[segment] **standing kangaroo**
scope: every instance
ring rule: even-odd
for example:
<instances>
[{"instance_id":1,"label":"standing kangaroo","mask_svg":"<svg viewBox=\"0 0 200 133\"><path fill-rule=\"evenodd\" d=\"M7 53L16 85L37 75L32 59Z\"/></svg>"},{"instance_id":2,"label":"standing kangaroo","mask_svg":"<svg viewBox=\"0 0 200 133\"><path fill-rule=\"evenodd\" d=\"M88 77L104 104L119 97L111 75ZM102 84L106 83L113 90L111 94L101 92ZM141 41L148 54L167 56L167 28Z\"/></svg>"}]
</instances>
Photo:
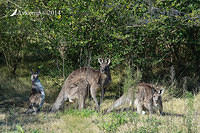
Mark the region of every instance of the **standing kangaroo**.
<instances>
[{"instance_id":1,"label":"standing kangaroo","mask_svg":"<svg viewBox=\"0 0 200 133\"><path fill-rule=\"evenodd\" d=\"M88 67L84 67L76 70L71 73L65 81L63 86L51 110L53 112L57 111L64 102L64 100L65 102L68 98L70 102L73 102L73 99L79 99L79 107L80 109L84 107L85 97L86 99L87 89L85 88L89 88L90 90L91 95L96 105L96 108L99 112L100 110L100 102L99 105L96 96L96 94L98 89L101 89L102 94L101 95L101 100L99 101L102 101L104 96L104 87L110 83L111 81L111 77L109 65L110 63L110 59L98 59L98 61L100 64L100 70L95 70L92 68Z\"/></svg>"},{"instance_id":2,"label":"standing kangaroo","mask_svg":"<svg viewBox=\"0 0 200 133\"><path fill-rule=\"evenodd\" d=\"M41 83L39 79L39 69L37 72L33 72L31 68L31 75L32 87L32 91L29 98L29 108L26 113L30 113L34 112L35 113L39 112L43 105L44 104L45 96L44 88Z\"/></svg>"}]
</instances>

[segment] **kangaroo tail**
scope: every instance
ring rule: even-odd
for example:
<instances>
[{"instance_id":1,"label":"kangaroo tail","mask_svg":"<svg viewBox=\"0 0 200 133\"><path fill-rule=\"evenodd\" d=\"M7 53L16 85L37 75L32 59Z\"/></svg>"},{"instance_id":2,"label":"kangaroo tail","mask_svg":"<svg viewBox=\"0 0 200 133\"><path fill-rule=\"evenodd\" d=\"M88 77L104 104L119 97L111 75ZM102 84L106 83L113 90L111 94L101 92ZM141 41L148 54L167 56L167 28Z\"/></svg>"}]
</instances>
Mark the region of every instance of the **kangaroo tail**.
<instances>
[{"instance_id":1,"label":"kangaroo tail","mask_svg":"<svg viewBox=\"0 0 200 133\"><path fill-rule=\"evenodd\" d=\"M125 104L126 100L126 96L124 95L123 94L120 98L115 101L113 105L111 105L111 106L107 111L106 113L108 113L112 111L114 109L115 109L120 106L124 104Z\"/></svg>"},{"instance_id":2,"label":"kangaroo tail","mask_svg":"<svg viewBox=\"0 0 200 133\"><path fill-rule=\"evenodd\" d=\"M63 87L58 96L51 109L51 112L56 112L58 109L59 111L59 109L64 102L65 101L67 100L67 95L65 93L65 87Z\"/></svg>"}]
</instances>

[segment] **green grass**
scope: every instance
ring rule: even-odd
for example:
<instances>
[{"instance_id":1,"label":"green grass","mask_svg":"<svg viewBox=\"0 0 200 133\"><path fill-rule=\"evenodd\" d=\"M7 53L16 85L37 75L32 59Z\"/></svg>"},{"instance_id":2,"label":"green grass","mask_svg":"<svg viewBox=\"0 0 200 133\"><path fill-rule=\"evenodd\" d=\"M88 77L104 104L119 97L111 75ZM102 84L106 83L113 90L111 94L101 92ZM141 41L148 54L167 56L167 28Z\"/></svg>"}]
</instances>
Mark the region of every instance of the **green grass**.
<instances>
[{"instance_id":1,"label":"green grass","mask_svg":"<svg viewBox=\"0 0 200 133\"><path fill-rule=\"evenodd\" d=\"M173 99L170 101L164 103L164 110L166 114L165 116L160 116L155 114L151 117L147 115L139 115L135 112L131 111L118 113L114 112L109 114L103 115L92 110L87 110L87 109L80 111L73 109L62 111L55 113L42 112L36 115L28 115L22 114L23 107L14 106L6 111L8 112L0 112L0 132L21 132L21 131L33 133L34 132L43 133L56 132L68 132L79 133L89 132L93 133L98 132L130 132L141 133L150 132L155 133L159 132L164 133L174 133L179 132L183 133L190 132L192 133L200 131L199 122L199 114L198 110L200 106L199 107L198 101L200 99L200 95L195 97L194 101L198 106L191 110L187 108L188 105L184 99Z\"/></svg>"},{"instance_id":2,"label":"green grass","mask_svg":"<svg viewBox=\"0 0 200 133\"><path fill-rule=\"evenodd\" d=\"M81 111L77 110L73 104L65 103L64 109L56 113L49 113L48 111L57 96L58 93L63 82L63 79L58 79L49 77L41 76L41 81L45 87L46 96L46 102L43 107L42 112L36 115L28 115L23 113L27 108L27 102L29 94L31 90L30 76L21 76L18 78L11 78L1 71L0 84L0 132L5 133L74 133L99 133L103 132L136 133L192 133L196 133L200 132L200 94L194 97L189 94L184 98L171 98L163 103L165 115L161 116L155 114L151 116L147 115L139 115L134 111L129 111L117 113L118 112L112 112L108 114L104 115L102 113L98 113L94 110L94 106L95 106L93 101L87 100L87 108ZM117 97L113 97L114 92L107 91L105 99L101 106L101 110L107 109ZM118 79L114 75L114 83L117 83ZM112 85L113 88L116 85Z\"/></svg>"}]
</instances>

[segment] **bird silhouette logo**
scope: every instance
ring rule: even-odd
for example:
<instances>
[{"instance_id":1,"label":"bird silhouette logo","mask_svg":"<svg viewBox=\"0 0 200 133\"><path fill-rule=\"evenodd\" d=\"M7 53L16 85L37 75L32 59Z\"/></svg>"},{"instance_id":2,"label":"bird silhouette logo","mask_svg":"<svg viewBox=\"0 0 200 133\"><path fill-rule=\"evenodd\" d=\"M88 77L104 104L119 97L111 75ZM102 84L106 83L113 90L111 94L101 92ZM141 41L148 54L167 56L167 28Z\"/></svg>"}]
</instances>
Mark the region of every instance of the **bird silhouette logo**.
<instances>
[{"instance_id":1,"label":"bird silhouette logo","mask_svg":"<svg viewBox=\"0 0 200 133\"><path fill-rule=\"evenodd\" d=\"M17 15L17 11L18 11L16 8L15 11L9 16L13 16Z\"/></svg>"}]
</instances>

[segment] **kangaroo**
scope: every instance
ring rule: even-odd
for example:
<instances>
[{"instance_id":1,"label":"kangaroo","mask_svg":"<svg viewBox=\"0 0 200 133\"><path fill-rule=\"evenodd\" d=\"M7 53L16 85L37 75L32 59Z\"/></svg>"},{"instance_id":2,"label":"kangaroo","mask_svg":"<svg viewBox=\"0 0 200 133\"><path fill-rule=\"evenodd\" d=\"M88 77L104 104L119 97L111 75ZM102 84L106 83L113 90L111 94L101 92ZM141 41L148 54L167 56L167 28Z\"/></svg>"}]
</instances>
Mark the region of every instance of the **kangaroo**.
<instances>
[{"instance_id":1,"label":"kangaroo","mask_svg":"<svg viewBox=\"0 0 200 133\"><path fill-rule=\"evenodd\" d=\"M120 106L123 105L127 104L128 106L132 106L133 102L137 109L137 112L141 114L142 112L143 114L146 112L142 111L145 109L148 110L151 114L157 110L159 110L160 114L162 114L163 107L162 104L162 97L161 97L164 92L164 89L160 89L160 88L151 84L145 83L140 83L135 86L133 86L129 88L127 93L125 93L110 106L105 113L108 113ZM136 92L134 91L136 88ZM135 101L134 99L135 96Z\"/></svg>"},{"instance_id":2,"label":"kangaroo","mask_svg":"<svg viewBox=\"0 0 200 133\"><path fill-rule=\"evenodd\" d=\"M79 106L79 110L84 108L85 104L85 101L87 94L89 86L89 85L88 81L84 79L81 79L77 81L70 85L68 90L66 90L69 97L69 102L73 102L74 99L78 99Z\"/></svg>"},{"instance_id":3,"label":"kangaroo","mask_svg":"<svg viewBox=\"0 0 200 133\"><path fill-rule=\"evenodd\" d=\"M160 87L158 90L158 87L154 87L154 85L145 83L140 83L138 86L138 91L136 93L136 98L134 102L135 105L137 109L137 112L140 114L145 114L144 110L148 110L150 114L155 113L158 109L159 111L159 112L162 116L163 112L161 111L163 111L162 98L162 94L164 93L164 89L160 89Z\"/></svg>"},{"instance_id":4,"label":"kangaroo","mask_svg":"<svg viewBox=\"0 0 200 133\"><path fill-rule=\"evenodd\" d=\"M63 86L51 110L53 112L57 111L64 102L64 100L65 102L68 98L70 102L73 102L73 99L77 98L83 98L79 100L79 105L80 103L82 104L78 106L81 108L85 107L84 106L85 96L87 92L86 90L88 90L85 88L89 88L91 95L96 105L96 108L99 112L100 110L100 103L98 103L96 96L97 90L100 89L101 89L102 94L101 95L101 100L99 101L102 101L104 96L104 87L106 87L111 81L111 77L109 65L110 63L110 59L98 59L98 61L100 64L100 70L96 70L92 68L88 67L84 67L76 70L71 73L67 78L65 81ZM79 94L75 94L79 92L81 91L81 93Z\"/></svg>"},{"instance_id":5,"label":"kangaroo","mask_svg":"<svg viewBox=\"0 0 200 133\"><path fill-rule=\"evenodd\" d=\"M39 106L42 101L41 94L39 93L32 94L34 93L32 93L29 98L29 105L30 103L29 108L26 113L28 114L29 113L36 113L38 110Z\"/></svg>"},{"instance_id":6,"label":"kangaroo","mask_svg":"<svg viewBox=\"0 0 200 133\"><path fill-rule=\"evenodd\" d=\"M26 113L34 113L32 112L36 113L36 112L40 111L41 108L44 102L45 97L44 88L41 83L39 79L39 71L35 72L34 73L31 69L31 75L32 87L32 91L29 97L29 108Z\"/></svg>"}]
</instances>

